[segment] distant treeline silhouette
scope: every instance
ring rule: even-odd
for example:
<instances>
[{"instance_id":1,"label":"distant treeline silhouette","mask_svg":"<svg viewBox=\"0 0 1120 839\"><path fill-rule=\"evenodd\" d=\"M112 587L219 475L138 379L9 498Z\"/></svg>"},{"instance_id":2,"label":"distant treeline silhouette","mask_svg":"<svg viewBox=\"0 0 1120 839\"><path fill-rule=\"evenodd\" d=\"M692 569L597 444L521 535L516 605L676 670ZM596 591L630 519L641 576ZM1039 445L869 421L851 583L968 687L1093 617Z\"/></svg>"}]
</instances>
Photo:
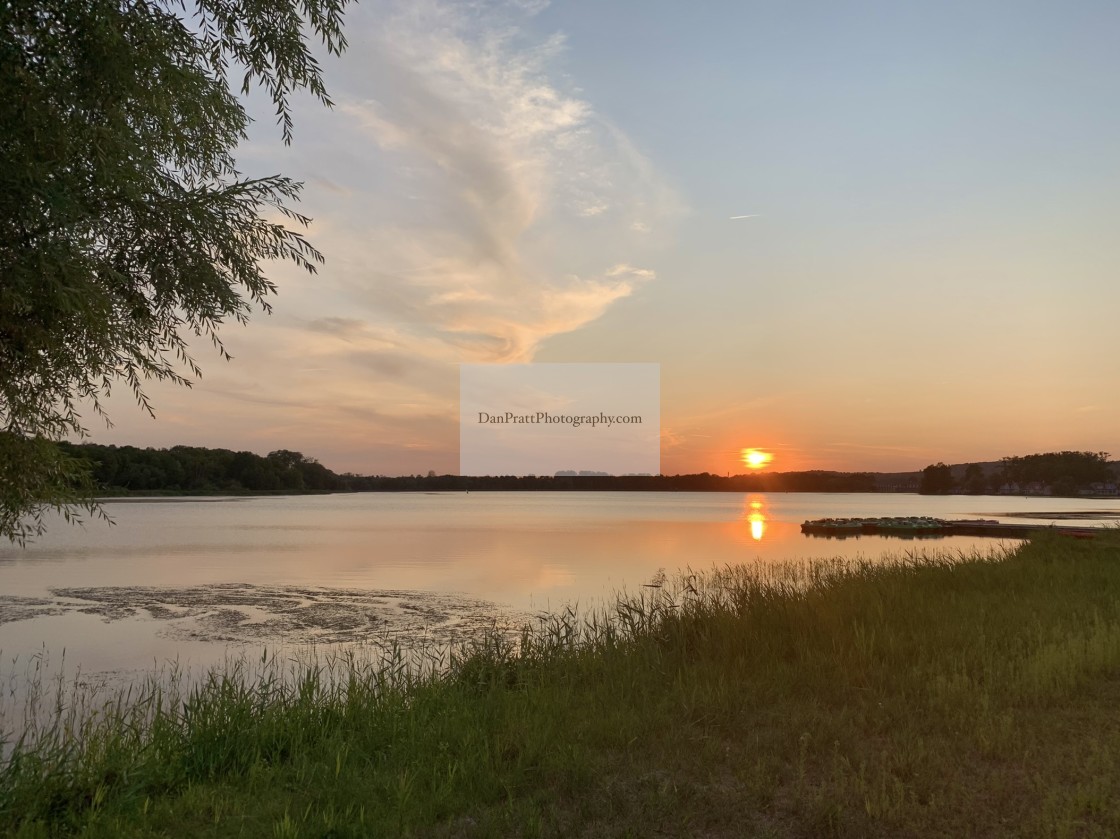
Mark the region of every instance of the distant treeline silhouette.
<instances>
[{"instance_id":1,"label":"distant treeline silhouette","mask_svg":"<svg viewBox=\"0 0 1120 839\"><path fill-rule=\"evenodd\" d=\"M278 450L263 456L251 452L183 446L161 449L91 444L62 444L69 453L90 461L96 483L102 495L133 494L296 493L385 491L606 491L867 492L918 491L929 494L962 493L1107 494L1116 490L1116 464L1109 464L1107 453L1063 452L1004 458L994 463L948 465L941 463L910 473L843 472L819 470L746 474L727 476L704 473L682 475L490 477L448 475L370 476L336 473L298 451Z\"/></svg>"},{"instance_id":2,"label":"distant treeline silhouette","mask_svg":"<svg viewBox=\"0 0 1120 839\"><path fill-rule=\"evenodd\" d=\"M349 489L346 476L340 476L302 453L285 450L274 451L265 456L246 451L179 446L168 449L139 448L131 446L62 443L62 447L71 455L86 459L91 463L93 476L99 489L105 491L188 493L241 492L323 492Z\"/></svg>"},{"instance_id":3,"label":"distant treeline silhouette","mask_svg":"<svg viewBox=\"0 0 1120 839\"><path fill-rule=\"evenodd\" d=\"M557 476L522 477L512 476L468 477L455 475L369 476L336 473L298 451L278 450L264 456L250 452L183 446L161 449L89 444L63 444L69 453L90 461L99 490L105 494L128 493L206 494L211 493L284 493L358 491L489 491L498 490L529 491L586 490L643 491L776 491L805 492L871 492L879 489L874 474L814 471L723 476L706 473L665 476Z\"/></svg>"},{"instance_id":4,"label":"distant treeline silhouette","mask_svg":"<svg viewBox=\"0 0 1120 839\"><path fill-rule=\"evenodd\" d=\"M1063 451L1006 457L995 463L978 463L950 466L943 463L932 464L922 471L918 492L925 494L1013 494L1069 496L1117 494L1120 464L1110 463L1108 452Z\"/></svg>"}]
</instances>

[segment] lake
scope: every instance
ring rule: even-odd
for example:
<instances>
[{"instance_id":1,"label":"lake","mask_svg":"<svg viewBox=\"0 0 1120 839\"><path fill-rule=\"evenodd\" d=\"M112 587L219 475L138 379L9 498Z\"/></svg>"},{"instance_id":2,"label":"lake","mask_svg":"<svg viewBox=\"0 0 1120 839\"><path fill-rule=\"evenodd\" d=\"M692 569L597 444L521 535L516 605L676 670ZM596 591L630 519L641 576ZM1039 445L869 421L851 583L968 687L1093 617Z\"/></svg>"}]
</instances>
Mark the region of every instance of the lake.
<instances>
[{"instance_id":1,"label":"lake","mask_svg":"<svg viewBox=\"0 0 1120 839\"><path fill-rule=\"evenodd\" d=\"M772 563L801 558L878 557L885 552L989 549L1001 543L980 537L904 540L869 535L841 540L804 536L798 527L805 518L924 515L1051 523L1050 512L1096 511L1078 524L1107 524L1120 501L1042 498L844 494L645 493L476 493L372 493L348 495L110 501L104 505L116 525L93 522L80 529L53 520L47 534L27 549L0 546L0 659L13 680L28 661L45 654L85 673L121 673L173 660L194 666L219 662L227 652L355 643L374 636L445 643L489 624L516 625L532 614L573 605L588 607L618 589L640 587L661 570L712 568L731 563ZM1006 513L1028 513L1032 518L1005 518Z\"/></svg>"}]
</instances>

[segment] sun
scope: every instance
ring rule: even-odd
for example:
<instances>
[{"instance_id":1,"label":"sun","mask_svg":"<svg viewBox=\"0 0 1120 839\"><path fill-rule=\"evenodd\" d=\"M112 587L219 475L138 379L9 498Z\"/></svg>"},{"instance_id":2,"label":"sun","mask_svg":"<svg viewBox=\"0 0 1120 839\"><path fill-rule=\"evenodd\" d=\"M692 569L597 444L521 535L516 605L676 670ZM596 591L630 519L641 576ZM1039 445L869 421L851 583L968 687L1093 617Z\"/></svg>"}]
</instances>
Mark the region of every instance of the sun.
<instances>
[{"instance_id":1,"label":"sun","mask_svg":"<svg viewBox=\"0 0 1120 839\"><path fill-rule=\"evenodd\" d=\"M741 450L741 461L751 469L760 469L764 467L772 461L773 455L768 452L752 448L745 448Z\"/></svg>"}]
</instances>

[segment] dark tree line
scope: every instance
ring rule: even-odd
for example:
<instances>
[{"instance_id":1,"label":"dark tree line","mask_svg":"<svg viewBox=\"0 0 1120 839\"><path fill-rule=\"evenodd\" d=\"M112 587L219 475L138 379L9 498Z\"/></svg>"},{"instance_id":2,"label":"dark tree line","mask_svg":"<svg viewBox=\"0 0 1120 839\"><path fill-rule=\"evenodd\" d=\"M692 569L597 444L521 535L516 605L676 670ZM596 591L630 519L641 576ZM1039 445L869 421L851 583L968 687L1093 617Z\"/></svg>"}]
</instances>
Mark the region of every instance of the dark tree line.
<instances>
[{"instance_id":1,"label":"dark tree line","mask_svg":"<svg viewBox=\"0 0 1120 839\"><path fill-rule=\"evenodd\" d=\"M363 491L552 491L574 490L595 491L713 491L866 492L877 490L874 474L816 471L727 476L706 473L666 476L550 476L528 477L506 476L474 477L453 475L377 476L338 474L298 452L279 450L263 456L250 452L182 446L160 449L108 445L63 443L66 453L89 462L98 493L131 493L205 494L209 493Z\"/></svg>"},{"instance_id":2,"label":"dark tree line","mask_svg":"<svg viewBox=\"0 0 1120 839\"><path fill-rule=\"evenodd\" d=\"M264 456L250 452L182 446L165 449L63 443L67 454L88 461L99 494L130 493L206 494L219 493L410 491L602 491L863 492L892 491L882 475L864 472L853 473L817 470L721 476L709 473L645 476L500 476L478 477L451 475L377 476L338 474L299 452L279 450ZM985 468L978 464L951 466L940 462L926 467L918 476L919 493L930 494L1047 491L1057 495L1070 495L1118 480L1106 453L1062 452L1005 458Z\"/></svg>"},{"instance_id":3,"label":"dark tree line","mask_svg":"<svg viewBox=\"0 0 1120 839\"><path fill-rule=\"evenodd\" d=\"M420 477L351 477L353 488L359 491L412 491L416 490L519 491L649 491L678 492L728 491L739 492L876 492L875 477L867 473L848 473L813 471L751 475L722 476L709 473L645 476L538 476L534 477L500 476L477 477L452 475Z\"/></svg>"},{"instance_id":4,"label":"dark tree line","mask_svg":"<svg viewBox=\"0 0 1120 839\"><path fill-rule=\"evenodd\" d=\"M184 493L245 492L303 492L348 490L346 479L298 452L279 450L264 456L245 451L179 446L168 449L158 449L90 444L75 445L62 443L68 453L90 463L98 491L110 493L119 491Z\"/></svg>"},{"instance_id":5,"label":"dark tree line","mask_svg":"<svg viewBox=\"0 0 1120 839\"><path fill-rule=\"evenodd\" d=\"M1114 485L1118 479L1117 465L1109 462L1109 454L1105 452L1062 451L1021 456L1004 457L988 471L978 464L968 464L963 467L963 474L957 475L952 467L940 462L926 467L921 474L919 492L927 494L1020 492L1030 494L1046 493L1062 496L1075 496L1085 492L1092 492L1103 486Z\"/></svg>"},{"instance_id":6,"label":"dark tree line","mask_svg":"<svg viewBox=\"0 0 1120 839\"><path fill-rule=\"evenodd\" d=\"M1084 452L1064 451L1054 453L1036 454L1019 457L1006 457L1001 460L1000 472L1005 481L1021 486L1040 485L1048 487L1056 495L1072 495L1089 488L1096 483L1105 483L1115 480L1107 452Z\"/></svg>"}]
</instances>

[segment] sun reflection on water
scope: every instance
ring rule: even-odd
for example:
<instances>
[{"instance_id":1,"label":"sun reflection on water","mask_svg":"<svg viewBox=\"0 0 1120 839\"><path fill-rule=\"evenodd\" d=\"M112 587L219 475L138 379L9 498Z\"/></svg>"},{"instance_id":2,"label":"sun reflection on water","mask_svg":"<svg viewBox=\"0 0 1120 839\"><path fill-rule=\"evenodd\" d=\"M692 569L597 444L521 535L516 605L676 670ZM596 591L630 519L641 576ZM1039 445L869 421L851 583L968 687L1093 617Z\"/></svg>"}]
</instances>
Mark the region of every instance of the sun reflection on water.
<instances>
[{"instance_id":1,"label":"sun reflection on water","mask_svg":"<svg viewBox=\"0 0 1120 839\"><path fill-rule=\"evenodd\" d=\"M764 505L764 498L760 496L747 496L745 503L745 517L749 525L752 538L756 541L761 541L765 532L767 520Z\"/></svg>"}]
</instances>

